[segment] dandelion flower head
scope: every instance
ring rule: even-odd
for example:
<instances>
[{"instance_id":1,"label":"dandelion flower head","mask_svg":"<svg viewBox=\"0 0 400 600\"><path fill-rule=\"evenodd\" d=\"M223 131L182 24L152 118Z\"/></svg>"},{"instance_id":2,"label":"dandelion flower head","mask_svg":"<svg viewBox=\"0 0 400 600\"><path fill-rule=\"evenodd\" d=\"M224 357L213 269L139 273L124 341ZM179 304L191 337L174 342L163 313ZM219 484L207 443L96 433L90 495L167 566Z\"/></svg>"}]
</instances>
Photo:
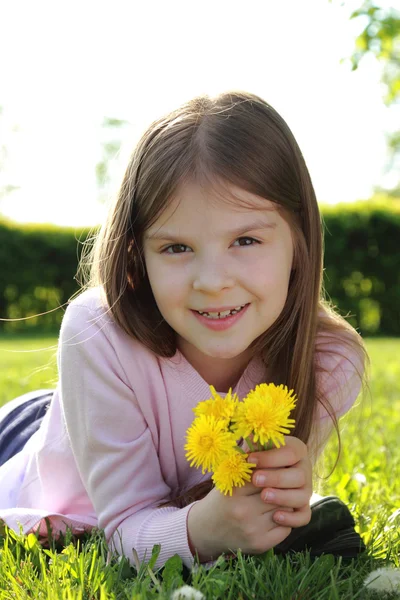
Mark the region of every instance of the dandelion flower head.
<instances>
[{"instance_id":1,"label":"dandelion flower head","mask_svg":"<svg viewBox=\"0 0 400 600\"><path fill-rule=\"evenodd\" d=\"M186 585L174 591L171 596L171 600L205 600L204 594L198 590L190 586Z\"/></svg>"},{"instance_id":2,"label":"dandelion flower head","mask_svg":"<svg viewBox=\"0 0 400 600\"><path fill-rule=\"evenodd\" d=\"M297 399L293 390L288 390L287 386L271 384L258 384L238 406L235 418L234 430L236 434L245 438L253 433L253 440L256 444L259 441L263 446L271 440L275 446L279 447L285 444L283 434L290 434L290 428L294 428L295 420L289 418L290 412L295 406Z\"/></svg>"},{"instance_id":3,"label":"dandelion flower head","mask_svg":"<svg viewBox=\"0 0 400 600\"><path fill-rule=\"evenodd\" d=\"M236 445L236 437L231 433L226 431L224 421L211 416L201 415L196 418L187 432L187 442L185 446L186 458L190 461L190 466L201 467L203 475L207 471L212 471L215 467Z\"/></svg>"},{"instance_id":4,"label":"dandelion flower head","mask_svg":"<svg viewBox=\"0 0 400 600\"><path fill-rule=\"evenodd\" d=\"M221 491L224 495L232 495L233 486L242 487L247 482L251 480L252 470L256 465L246 461L248 455L234 450L223 459L216 469L212 477L217 489Z\"/></svg>"},{"instance_id":5,"label":"dandelion flower head","mask_svg":"<svg viewBox=\"0 0 400 600\"><path fill-rule=\"evenodd\" d=\"M212 396L210 399L199 402L197 406L193 410L196 416L204 415L209 416L213 416L217 419L223 420L227 427L232 419L239 401L236 394L232 394L232 390L230 388L224 399L218 394L213 386L210 386Z\"/></svg>"},{"instance_id":6,"label":"dandelion flower head","mask_svg":"<svg viewBox=\"0 0 400 600\"><path fill-rule=\"evenodd\" d=\"M384 567L373 571L368 575L364 581L364 586L376 592L383 592L387 594L392 594L396 592L400 592L400 568Z\"/></svg>"}]
</instances>

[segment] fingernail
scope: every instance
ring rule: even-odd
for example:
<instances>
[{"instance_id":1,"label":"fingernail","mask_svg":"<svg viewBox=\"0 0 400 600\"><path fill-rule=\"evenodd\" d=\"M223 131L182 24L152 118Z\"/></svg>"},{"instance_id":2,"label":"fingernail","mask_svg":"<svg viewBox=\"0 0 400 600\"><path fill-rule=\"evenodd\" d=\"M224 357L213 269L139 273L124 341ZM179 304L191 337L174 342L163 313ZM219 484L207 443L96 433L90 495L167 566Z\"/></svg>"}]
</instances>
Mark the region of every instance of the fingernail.
<instances>
[{"instance_id":1,"label":"fingernail","mask_svg":"<svg viewBox=\"0 0 400 600\"><path fill-rule=\"evenodd\" d=\"M257 474L255 478L256 484L261 486L266 484L266 477L264 475L260 474Z\"/></svg>"},{"instance_id":2,"label":"fingernail","mask_svg":"<svg viewBox=\"0 0 400 600\"><path fill-rule=\"evenodd\" d=\"M274 500L276 496L274 492L270 491L266 491L264 495L264 500L266 501L270 501Z\"/></svg>"},{"instance_id":3,"label":"fingernail","mask_svg":"<svg viewBox=\"0 0 400 600\"><path fill-rule=\"evenodd\" d=\"M275 515L274 518L276 521L283 522L285 519L285 517L283 513L279 513Z\"/></svg>"},{"instance_id":4,"label":"fingernail","mask_svg":"<svg viewBox=\"0 0 400 600\"><path fill-rule=\"evenodd\" d=\"M255 457L251 455L249 455L247 459L247 462L252 463L256 465L258 464L258 459Z\"/></svg>"}]
</instances>

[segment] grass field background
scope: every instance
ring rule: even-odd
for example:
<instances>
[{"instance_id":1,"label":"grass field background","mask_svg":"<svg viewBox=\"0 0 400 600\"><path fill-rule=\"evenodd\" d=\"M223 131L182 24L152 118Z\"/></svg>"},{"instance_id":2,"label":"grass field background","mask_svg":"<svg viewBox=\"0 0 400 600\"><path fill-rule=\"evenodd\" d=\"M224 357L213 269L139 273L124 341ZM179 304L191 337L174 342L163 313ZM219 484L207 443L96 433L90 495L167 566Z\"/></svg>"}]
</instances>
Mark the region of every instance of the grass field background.
<instances>
[{"instance_id":1,"label":"grass field background","mask_svg":"<svg viewBox=\"0 0 400 600\"><path fill-rule=\"evenodd\" d=\"M107 558L107 550L101 536L94 536L87 541L83 549L68 545L62 553L52 550L43 550L32 538L4 537L0 560L0 591L0 598L58 598L69 600L88 598L131 598L137 600L152 598L169 598L172 590L183 583L183 578L210 598L228 598L325 599L369 597L361 585L364 575L375 567L389 562L399 568L400 538L400 339L367 339L366 343L371 359L371 373L369 391L342 421L342 453L337 467L329 478L315 480L321 494L336 494L347 503L355 516L358 528L368 548L368 555L347 566L327 555L312 562L306 554L282 558L269 553L260 557L239 557L233 562L221 561L210 571L201 568L190 576L183 577L179 560L172 561L164 572L154 572L151 565L142 565L138 572L126 562ZM57 336L30 335L26 336L0 336L0 405L23 393L34 389L54 387L57 381L56 358ZM328 473L336 458L337 444L335 439L330 439L323 464L319 468L320 475Z\"/></svg>"}]
</instances>

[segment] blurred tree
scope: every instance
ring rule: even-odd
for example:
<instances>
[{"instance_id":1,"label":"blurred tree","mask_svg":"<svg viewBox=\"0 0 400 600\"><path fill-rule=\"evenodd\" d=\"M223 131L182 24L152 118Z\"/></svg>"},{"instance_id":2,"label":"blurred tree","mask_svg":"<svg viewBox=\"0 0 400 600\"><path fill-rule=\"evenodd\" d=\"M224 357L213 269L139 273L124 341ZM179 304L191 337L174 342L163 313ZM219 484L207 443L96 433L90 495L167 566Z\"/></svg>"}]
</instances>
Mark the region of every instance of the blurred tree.
<instances>
[{"instance_id":1,"label":"blurred tree","mask_svg":"<svg viewBox=\"0 0 400 600\"><path fill-rule=\"evenodd\" d=\"M350 18L363 20L365 26L356 39L356 47L351 57L352 69L356 70L366 55L374 55L382 65L382 81L385 90L384 101L386 106L400 108L400 11L389 5L384 7L371 0L364 0L360 7L352 13ZM399 173L400 161L400 128L387 136L389 152L389 158L388 171L397 172L397 182L394 188L390 190L391 194L400 197L400 177Z\"/></svg>"},{"instance_id":2,"label":"blurred tree","mask_svg":"<svg viewBox=\"0 0 400 600\"><path fill-rule=\"evenodd\" d=\"M106 201L109 191L109 186L112 179L112 175L110 165L112 160L116 159L122 144L122 133L124 128L128 125L128 121L108 117L104 117L103 122L101 126L102 130L103 138L101 149L102 153L101 159L96 163L96 178L99 191L99 201L102 202Z\"/></svg>"},{"instance_id":3,"label":"blurred tree","mask_svg":"<svg viewBox=\"0 0 400 600\"><path fill-rule=\"evenodd\" d=\"M10 126L4 114L4 109L0 105L0 202L4 197L20 187L9 181L9 175L7 172L7 164L9 157L8 145L10 137L19 131L18 127L15 125Z\"/></svg>"}]
</instances>

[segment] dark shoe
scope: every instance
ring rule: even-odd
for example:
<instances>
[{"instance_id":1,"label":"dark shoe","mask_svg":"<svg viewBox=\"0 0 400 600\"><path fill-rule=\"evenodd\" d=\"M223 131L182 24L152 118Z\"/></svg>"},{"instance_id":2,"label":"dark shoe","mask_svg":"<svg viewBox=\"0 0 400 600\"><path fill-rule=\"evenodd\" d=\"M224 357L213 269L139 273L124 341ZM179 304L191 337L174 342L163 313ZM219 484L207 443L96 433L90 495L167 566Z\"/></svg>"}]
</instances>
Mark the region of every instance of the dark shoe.
<instances>
[{"instance_id":1,"label":"dark shoe","mask_svg":"<svg viewBox=\"0 0 400 600\"><path fill-rule=\"evenodd\" d=\"M312 516L310 522L305 526L293 529L289 536L274 548L276 553L283 554L292 551L298 552L309 549L311 556L319 556L323 554L330 554L347 558L354 558L367 549L361 537L355 530L355 521L347 506L338 498L334 496L323 497L311 505Z\"/></svg>"}]
</instances>

